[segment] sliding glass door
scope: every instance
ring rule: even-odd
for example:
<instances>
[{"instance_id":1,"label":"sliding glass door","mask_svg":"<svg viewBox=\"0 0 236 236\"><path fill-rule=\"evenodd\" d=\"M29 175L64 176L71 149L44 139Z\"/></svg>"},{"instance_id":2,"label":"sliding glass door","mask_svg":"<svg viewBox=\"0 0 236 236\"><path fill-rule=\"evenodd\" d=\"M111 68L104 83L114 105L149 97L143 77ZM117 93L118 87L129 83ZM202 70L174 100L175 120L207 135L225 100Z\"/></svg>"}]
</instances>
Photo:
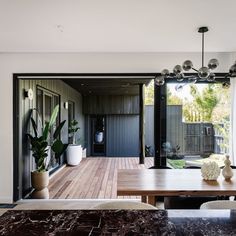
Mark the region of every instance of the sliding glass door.
<instances>
[{"instance_id":1,"label":"sliding glass door","mask_svg":"<svg viewBox=\"0 0 236 236\"><path fill-rule=\"evenodd\" d=\"M228 83L200 83L194 84L166 83L166 134L164 134L166 141L161 145L166 155L168 165L174 168L181 168L189 166L201 166L204 161L216 161L220 166L224 166L224 155L229 153L230 110L230 95Z\"/></svg>"}]
</instances>

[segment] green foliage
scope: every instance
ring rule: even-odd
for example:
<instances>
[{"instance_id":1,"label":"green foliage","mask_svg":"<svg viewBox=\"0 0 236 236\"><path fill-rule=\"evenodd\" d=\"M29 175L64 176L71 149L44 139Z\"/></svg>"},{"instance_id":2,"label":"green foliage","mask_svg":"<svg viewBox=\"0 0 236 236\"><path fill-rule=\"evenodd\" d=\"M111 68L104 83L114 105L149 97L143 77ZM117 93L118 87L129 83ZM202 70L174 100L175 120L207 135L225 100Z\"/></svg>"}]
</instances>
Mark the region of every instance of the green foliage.
<instances>
[{"instance_id":1,"label":"green foliage","mask_svg":"<svg viewBox=\"0 0 236 236\"><path fill-rule=\"evenodd\" d=\"M222 96L222 89L223 89L221 84L209 84L201 91L199 90L197 85L190 85L190 92L193 99L192 101L184 101L183 104L183 110L184 120L187 122L216 122L215 115L214 116L214 121L212 117L215 111L223 101L224 104L229 98L224 96ZM223 117L222 113L222 109L221 108L217 115L221 117L219 120ZM228 94L228 93L225 89L224 94Z\"/></svg>"},{"instance_id":2,"label":"green foliage","mask_svg":"<svg viewBox=\"0 0 236 236\"><path fill-rule=\"evenodd\" d=\"M72 120L69 124L68 132L70 136L74 138L73 139L72 143L75 144L76 144L76 134L79 130L81 128L77 125L79 124L78 121L74 120Z\"/></svg>"},{"instance_id":3,"label":"green foliage","mask_svg":"<svg viewBox=\"0 0 236 236\"><path fill-rule=\"evenodd\" d=\"M167 159L168 164L175 169L183 169L185 167L186 161L184 160L175 160Z\"/></svg>"},{"instance_id":4,"label":"green foliage","mask_svg":"<svg viewBox=\"0 0 236 236\"><path fill-rule=\"evenodd\" d=\"M183 103L182 99L175 95L172 95L170 90L167 86L167 105L182 105Z\"/></svg>"},{"instance_id":5,"label":"green foliage","mask_svg":"<svg viewBox=\"0 0 236 236\"><path fill-rule=\"evenodd\" d=\"M203 118L203 121L207 122L211 122L212 120L212 114L214 109L217 105L219 102L219 97L217 92L214 88L214 85L210 84L208 84L206 88L200 93L196 85L191 85L190 90L191 88L191 95L192 95L194 99L193 104L199 113L202 114Z\"/></svg>"},{"instance_id":6,"label":"green foliage","mask_svg":"<svg viewBox=\"0 0 236 236\"><path fill-rule=\"evenodd\" d=\"M68 146L68 144L63 144L61 140L59 139L57 139L53 142L52 149L54 152L57 158L61 156L67 148Z\"/></svg>"},{"instance_id":7,"label":"green foliage","mask_svg":"<svg viewBox=\"0 0 236 236\"><path fill-rule=\"evenodd\" d=\"M45 124L45 127L42 126L41 135L39 134L37 125L34 119L31 116L31 122L34 132L34 136L30 135L32 134L27 134L27 135L30 140L31 145L31 149L33 153L33 157L35 158L37 172L47 171L46 161L49 143L49 132L50 134L52 128L56 121L57 116L59 111L59 105L58 105L54 108L51 118L50 116L50 121ZM55 131L53 136L54 140L53 139L52 149L55 153L56 157L59 157L66 149L68 145L67 144L63 144L59 138L60 133L66 121L62 121L58 126Z\"/></svg>"},{"instance_id":8,"label":"green foliage","mask_svg":"<svg viewBox=\"0 0 236 236\"><path fill-rule=\"evenodd\" d=\"M59 105L57 105L54 109L50 118L49 122L47 122L43 131L43 135L44 139L47 139L49 134L49 132L54 124L55 124L56 120L59 110Z\"/></svg>"},{"instance_id":9,"label":"green foliage","mask_svg":"<svg viewBox=\"0 0 236 236\"><path fill-rule=\"evenodd\" d=\"M149 85L145 87L145 105L154 105L154 80L152 80L149 84Z\"/></svg>"},{"instance_id":10,"label":"green foliage","mask_svg":"<svg viewBox=\"0 0 236 236\"><path fill-rule=\"evenodd\" d=\"M45 158L47 157L47 153L48 149L47 150L48 145L47 141L44 140L43 136L39 137L35 136L34 138L32 135L28 134L26 135L29 137L31 144L31 149L33 153L33 158L34 156L37 167L37 171L40 172L45 171L46 168L45 163Z\"/></svg>"}]
</instances>

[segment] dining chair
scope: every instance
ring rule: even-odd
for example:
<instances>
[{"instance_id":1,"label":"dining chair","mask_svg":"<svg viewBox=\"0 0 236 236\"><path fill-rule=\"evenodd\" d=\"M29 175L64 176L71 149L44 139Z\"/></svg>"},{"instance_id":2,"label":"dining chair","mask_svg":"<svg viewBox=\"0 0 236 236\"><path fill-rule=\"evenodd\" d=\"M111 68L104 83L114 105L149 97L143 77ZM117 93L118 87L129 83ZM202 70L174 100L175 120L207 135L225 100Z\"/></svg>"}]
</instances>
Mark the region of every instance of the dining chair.
<instances>
[{"instance_id":1,"label":"dining chair","mask_svg":"<svg viewBox=\"0 0 236 236\"><path fill-rule=\"evenodd\" d=\"M200 209L236 209L236 203L235 201L225 200L221 200L219 201L212 201L204 203L201 205Z\"/></svg>"},{"instance_id":2,"label":"dining chair","mask_svg":"<svg viewBox=\"0 0 236 236\"><path fill-rule=\"evenodd\" d=\"M112 201L101 203L91 208L91 209L102 210L119 210L125 209L140 210L138 209L147 210L156 210L157 208L149 204L144 203L136 201L133 201L121 200L119 201Z\"/></svg>"},{"instance_id":3,"label":"dining chair","mask_svg":"<svg viewBox=\"0 0 236 236\"><path fill-rule=\"evenodd\" d=\"M149 169L173 169L167 166L151 166L153 167L149 167Z\"/></svg>"}]
</instances>

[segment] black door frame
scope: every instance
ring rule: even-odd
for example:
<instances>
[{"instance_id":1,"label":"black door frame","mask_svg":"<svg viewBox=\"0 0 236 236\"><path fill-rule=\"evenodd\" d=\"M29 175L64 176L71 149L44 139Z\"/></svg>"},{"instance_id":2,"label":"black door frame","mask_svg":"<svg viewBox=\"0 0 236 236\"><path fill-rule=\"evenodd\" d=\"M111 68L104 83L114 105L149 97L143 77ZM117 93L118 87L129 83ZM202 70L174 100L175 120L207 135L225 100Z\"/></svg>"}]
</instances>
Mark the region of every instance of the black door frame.
<instances>
[{"instance_id":1,"label":"black door frame","mask_svg":"<svg viewBox=\"0 0 236 236\"><path fill-rule=\"evenodd\" d=\"M13 76L13 133L13 188L13 200L16 201L22 198L21 183L21 179L19 168L20 161L19 160L19 147L20 149L19 142L19 101L19 83L20 79L29 80L37 79L44 80L58 79L59 80L69 78L72 76L84 77L93 76L103 77L107 78L115 76L122 77L130 78L135 77L142 77L147 78L154 79L158 73L154 72L155 73L14 73Z\"/></svg>"},{"instance_id":2,"label":"black door frame","mask_svg":"<svg viewBox=\"0 0 236 236\"><path fill-rule=\"evenodd\" d=\"M153 79L161 73L153 73L19 73L13 74L13 174L14 172L13 181L13 198L15 202L21 198L21 194L20 184L21 178L19 170L19 81L22 77L25 79L39 79L49 80L52 79L60 79L72 76L102 76L106 77L113 76L134 76L153 77L149 79ZM162 143L166 141L166 86L159 86L155 85L154 100L154 141L155 145L154 166L166 165L166 154L162 150ZM217 76L222 77L215 82L229 82L229 78L226 77L226 73L216 73ZM177 81L169 79L165 82L172 83ZM193 73L189 75L195 75ZM142 159L139 160L142 162Z\"/></svg>"},{"instance_id":3,"label":"black door frame","mask_svg":"<svg viewBox=\"0 0 236 236\"><path fill-rule=\"evenodd\" d=\"M167 101L167 97L166 84L171 83L178 83L177 80L173 79L166 79L164 84L165 85L159 86L154 83L154 143L155 147L154 162L154 166L158 167L162 166L166 166L167 159L167 155L162 148L164 143L166 142L166 131ZM198 81L197 84L208 83L208 84L221 83L230 83L230 79L227 77L227 73L216 73L214 74L218 77L217 78L214 82L202 81ZM196 75L196 73L190 73L187 75ZM188 81L184 80L183 83Z\"/></svg>"}]
</instances>

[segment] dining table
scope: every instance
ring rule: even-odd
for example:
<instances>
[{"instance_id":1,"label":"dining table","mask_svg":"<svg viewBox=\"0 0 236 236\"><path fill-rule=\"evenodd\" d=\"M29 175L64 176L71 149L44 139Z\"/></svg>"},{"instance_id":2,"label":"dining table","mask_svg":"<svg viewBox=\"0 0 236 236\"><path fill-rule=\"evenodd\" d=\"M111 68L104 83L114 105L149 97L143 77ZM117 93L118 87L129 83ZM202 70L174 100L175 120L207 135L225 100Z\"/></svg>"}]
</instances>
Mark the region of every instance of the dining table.
<instances>
[{"instance_id":1,"label":"dining table","mask_svg":"<svg viewBox=\"0 0 236 236\"><path fill-rule=\"evenodd\" d=\"M141 196L142 202L147 202L150 204L155 205L156 201L156 197L161 196L236 196L236 169L233 170L234 176L229 180L225 180L222 174L215 180L203 180L200 169L119 169L117 175L117 196Z\"/></svg>"}]
</instances>

